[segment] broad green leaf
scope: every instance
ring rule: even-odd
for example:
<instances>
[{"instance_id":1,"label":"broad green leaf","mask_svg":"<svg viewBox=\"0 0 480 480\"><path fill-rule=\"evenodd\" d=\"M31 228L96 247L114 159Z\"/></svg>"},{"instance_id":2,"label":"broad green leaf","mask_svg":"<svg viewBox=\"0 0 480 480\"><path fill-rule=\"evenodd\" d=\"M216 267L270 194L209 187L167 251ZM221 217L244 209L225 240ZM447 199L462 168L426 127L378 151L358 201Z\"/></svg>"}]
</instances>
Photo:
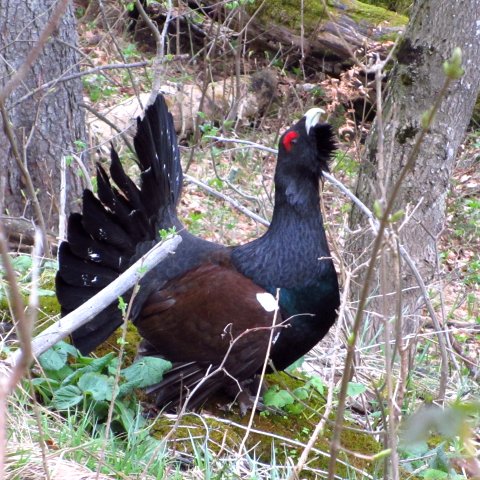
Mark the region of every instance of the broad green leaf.
<instances>
[{"instance_id":1,"label":"broad green leaf","mask_svg":"<svg viewBox=\"0 0 480 480\"><path fill-rule=\"evenodd\" d=\"M65 410L70 408L76 405L82 401L83 397L82 393L79 388L73 385L66 385L68 386L62 387L55 392L52 400L52 404L56 409L61 410Z\"/></svg>"},{"instance_id":2,"label":"broad green leaf","mask_svg":"<svg viewBox=\"0 0 480 480\"><path fill-rule=\"evenodd\" d=\"M265 405L279 408L283 408L287 405L293 404L295 400L293 396L286 390L279 390L277 385L271 388L264 394L263 399Z\"/></svg>"},{"instance_id":3,"label":"broad green leaf","mask_svg":"<svg viewBox=\"0 0 480 480\"><path fill-rule=\"evenodd\" d=\"M79 389L86 395L90 395L95 401L111 400L113 388L111 379L105 375L93 372L89 372L84 375L79 379L78 384Z\"/></svg>"},{"instance_id":4,"label":"broad green leaf","mask_svg":"<svg viewBox=\"0 0 480 480\"><path fill-rule=\"evenodd\" d=\"M67 362L68 356L68 350L62 347L64 346L60 343L55 345L40 356L39 359L41 366L46 370L52 370L54 371L59 370L65 366Z\"/></svg>"},{"instance_id":5,"label":"broad green leaf","mask_svg":"<svg viewBox=\"0 0 480 480\"><path fill-rule=\"evenodd\" d=\"M293 391L293 395L298 399L300 400L304 400L308 398L309 394L307 388L303 387L298 387Z\"/></svg>"},{"instance_id":6,"label":"broad green leaf","mask_svg":"<svg viewBox=\"0 0 480 480\"><path fill-rule=\"evenodd\" d=\"M172 368L171 362L157 357L144 357L122 370L122 374L129 384L135 383L133 388L141 388L158 383L163 379L164 373Z\"/></svg>"},{"instance_id":7,"label":"broad green leaf","mask_svg":"<svg viewBox=\"0 0 480 480\"><path fill-rule=\"evenodd\" d=\"M353 382L349 382L347 389L347 396L352 397L358 396L366 391L366 386L362 384Z\"/></svg>"}]
</instances>

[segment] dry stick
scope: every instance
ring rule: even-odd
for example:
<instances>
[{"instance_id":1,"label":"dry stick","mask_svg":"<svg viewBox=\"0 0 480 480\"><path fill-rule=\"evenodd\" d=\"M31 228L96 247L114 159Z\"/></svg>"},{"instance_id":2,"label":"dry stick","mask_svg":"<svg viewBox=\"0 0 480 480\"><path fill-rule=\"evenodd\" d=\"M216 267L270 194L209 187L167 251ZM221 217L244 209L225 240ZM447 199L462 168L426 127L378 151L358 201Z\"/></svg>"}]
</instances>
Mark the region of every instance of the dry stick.
<instances>
[{"instance_id":1,"label":"dry stick","mask_svg":"<svg viewBox=\"0 0 480 480\"><path fill-rule=\"evenodd\" d=\"M126 339L128 328L128 320L131 315L131 311L138 288L138 281L129 300L127 311L125 312L121 328L121 335L118 342L120 346L117 357L117 365L113 383L113 388L112 397L110 401L105 428L105 434L103 440L102 448L100 450L95 480L98 480L100 475L101 469L105 462L105 456L108 438L109 438L111 425L115 406L115 402L119 392L119 385L122 368L122 363L125 351Z\"/></svg>"},{"instance_id":2,"label":"dry stick","mask_svg":"<svg viewBox=\"0 0 480 480\"><path fill-rule=\"evenodd\" d=\"M126 291L133 287L142 277L170 254L172 254L181 241L181 237L177 235L174 237L156 245L148 252L144 255L115 280L75 310L64 317L41 333L32 341L33 354L37 357L59 341L65 338L75 330L89 321ZM7 362L16 365L22 357L22 350L21 349L14 352L7 358Z\"/></svg>"},{"instance_id":3,"label":"dry stick","mask_svg":"<svg viewBox=\"0 0 480 480\"><path fill-rule=\"evenodd\" d=\"M399 244L398 247L400 254L415 277L424 301L435 328L438 339L442 360L442 364L448 365L447 349L443 337L444 332L437 317L426 286L419 271L410 255L403 245ZM349 190L337 179L327 172L323 172L323 176L332 183L356 204L356 205L368 218L373 231L377 236L379 229L379 222L365 204ZM446 388L446 383L448 379L448 367L446 376L442 370L441 384L438 395L439 397L443 396Z\"/></svg>"},{"instance_id":4,"label":"dry stick","mask_svg":"<svg viewBox=\"0 0 480 480\"><path fill-rule=\"evenodd\" d=\"M106 117L95 109L87 104L83 103L79 103L79 106L85 109L94 115L116 131L117 131L125 143L128 149L133 153L135 153L135 150L124 131L118 127Z\"/></svg>"},{"instance_id":5,"label":"dry stick","mask_svg":"<svg viewBox=\"0 0 480 480\"><path fill-rule=\"evenodd\" d=\"M33 250L32 254L31 287L27 312L27 319L30 324L30 337L29 341L31 342L31 337L33 326L36 322L39 309L39 299L38 294L39 276L41 259L42 241L40 233L37 229L36 231ZM46 480L50 480L51 477L47 459L48 449L46 445L44 432L39 409L39 405L36 400L35 393L32 381L31 372L27 369L27 377L29 382L30 394L33 400L32 408L34 412L35 419L39 433L38 440L40 446L42 462Z\"/></svg>"},{"instance_id":6,"label":"dry stick","mask_svg":"<svg viewBox=\"0 0 480 480\"><path fill-rule=\"evenodd\" d=\"M86 70L61 77L50 81L43 84L26 94L15 102L13 106L17 105L33 96L39 92L47 89L58 84L93 74L101 71L117 69L125 69L145 67L151 63L148 61L140 61L142 62L129 63L123 63L104 65L99 66Z\"/></svg>"},{"instance_id":7,"label":"dry stick","mask_svg":"<svg viewBox=\"0 0 480 480\"><path fill-rule=\"evenodd\" d=\"M17 85L25 78L34 62L36 61L49 37L56 29L69 3L69 0L59 0L53 11L51 16L43 31L41 32L37 42L30 51L26 59L17 71L0 91L0 103L4 103L5 101Z\"/></svg>"},{"instance_id":8,"label":"dry stick","mask_svg":"<svg viewBox=\"0 0 480 480\"><path fill-rule=\"evenodd\" d=\"M279 311L279 303L280 289L277 289L276 296L276 306L273 317L268 345L266 351L261 373L260 374L259 385L255 397L254 402L252 406L251 413L245 434L240 445L238 449L238 455L241 456L247 440L250 434L255 416L260 395L261 395L262 386L270 356L270 353L274 336L274 332L277 322Z\"/></svg>"},{"instance_id":9,"label":"dry stick","mask_svg":"<svg viewBox=\"0 0 480 480\"><path fill-rule=\"evenodd\" d=\"M13 132L11 123L3 101L1 98L1 91L0 94L0 109L3 121L4 130L11 145L13 156L16 162L18 168L25 181L28 195L32 203L36 219L39 225L42 235L42 242L46 252L50 252L50 249L47 235L47 231L41 207L40 206L30 174L22 160L18 147L14 132Z\"/></svg>"},{"instance_id":10,"label":"dry stick","mask_svg":"<svg viewBox=\"0 0 480 480\"><path fill-rule=\"evenodd\" d=\"M139 13L150 29L154 37L156 46L156 54L153 63L153 72L152 91L148 103L152 105L157 94L160 89L162 77L162 68L165 58L165 42L167 31L171 18L172 5L171 0L168 0L167 11L166 17L161 34L160 34L156 25L152 21L146 13L140 0L136 0L135 3Z\"/></svg>"},{"instance_id":11,"label":"dry stick","mask_svg":"<svg viewBox=\"0 0 480 480\"><path fill-rule=\"evenodd\" d=\"M204 52L204 57L203 61L204 65L203 78L203 82L201 90L201 95L198 110L199 112L203 111L204 104L209 84L209 79L212 73L209 69L211 60L210 59L221 33L221 25L215 22L211 22L209 29L210 37L212 37L209 50L207 48L208 44L203 48ZM185 167L185 172L189 172L188 171L194 158L195 150L198 145L201 134L200 127L200 117L197 113L194 124L193 142L193 146L190 152L189 158ZM217 26L214 35L212 33L216 24Z\"/></svg>"},{"instance_id":12,"label":"dry stick","mask_svg":"<svg viewBox=\"0 0 480 480\"><path fill-rule=\"evenodd\" d=\"M269 226L269 222L246 207L236 200L210 187L204 183L187 174L184 175L186 180L200 187L212 195L225 201L244 214L248 216L254 220L266 226Z\"/></svg>"},{"instance_id":13,"label":"dry stick","mask_svg":"<svg viewBox=\"0 0 480 480\"><path fill-rule=\"evenodd\" d=\"M38 302L37 288L38 276L38 271L33 275L32 282L32 289L29 308L27 316L24 311L24 303L17 284L16 275L13 269L8 253L8 243L4 232L3 223L0 221L0 253L4 271L9 284L9 295L18 338L21 346L20 354L14 368L2 378L0 380L0 479L4 479L5 463L6 427L6 419L7 399L26 372L32 360L32 351L31 338L33 326L37 310L35 306ZM37 265L41 249L41 236L37 230L35 238L35 243L33 255L34 265Z\"/></svg>"},{"instance_id":14,"label":"dry stick","mask_svg":"<svg viewBox=\"0 0 480 480\"><path fill-rule=\"evenodd\" d=\"M336 462L340 445L340 437L346 402L346 395L355 352L355 346L363 319L363 315L378 255L380 251L387 226L397 198L406 176L414 167L421 146L428 131L428 126L422 125L421 131L406 163L394 185L379 224L378 233L374 241L370 259L360 297L358 307L350 337L347 343L347 355L340 389L336 420L331 442L328 479L333 480L336 469ZM452 80L448 76L429 113L429 118L432 120ZM446 388L446 378L444 381L442 376L439 391L443 396ZM448 367L448 358L445 366L442 356L442 371ZM443 337L439 336L439 342L443 342Z\"/></svg>"},{"instance_id":15,"label":"dry stick","mask_svg":"<svg viewBox=\"0 0 480 480\"><path fill-rule=\"evenodd\" d=\"M117 22L114 22L112 28L109 24L107 16L105 13L105 9L104 7L103 0L98 0L101 16L106 28L107 28L107 32L112 41L116 48L117 52L124 63L126 60L125 56L116 38L116 34L112 33L112 29ZM127 68L127 73L136 96L141 105L140 92L138 87L138 83L133 76L132 72ZM118 21L122 16L116 20Z\"/></svg>"},{"instance_id":16,"label":"dry stick","mask_svg":"<svg viewBox=\"0 0 480 480\"><path fill-rule=\"evenodd\" d=\"M380 282L382 301L382 315L384 323L385 347L385 380L387 392L387 401L388 421L386 427L386 443L385 448L390 448L390 472L386 469L385 475L391 474L391 480L399 480L398 459L398 455L396 447L396 412L394 396L392 365L394 355L391 348L392 332L390 319L387 313L388 309L387 304L387 293L386 289L387 281L387 252L385 244L380 252ZM401 291L397 292L401 297Z\"/></svg>"},{"instance_id":17,"label":"dry stick","mask_svg":"<svg viewBox=\"0 0 480 480\"><path fill-rule=\"evenodd\" d=\"M287 480L295 480L299 477L318 438L323 432L328 418L332 410L333 404L334 388L329 388L328 391L325 412L320 420L317 424L297 463L290 474ZM345 280L338 318L341 320L345 314L347 302L350 291L351 274L347 271L345 278ZM335 354L332 360L331 373L333 380L336 367L337 355ZM335 333L335 340L332 344L336 345L339 337L340 328L338 325Z\"/></svg>"}]
</instances>

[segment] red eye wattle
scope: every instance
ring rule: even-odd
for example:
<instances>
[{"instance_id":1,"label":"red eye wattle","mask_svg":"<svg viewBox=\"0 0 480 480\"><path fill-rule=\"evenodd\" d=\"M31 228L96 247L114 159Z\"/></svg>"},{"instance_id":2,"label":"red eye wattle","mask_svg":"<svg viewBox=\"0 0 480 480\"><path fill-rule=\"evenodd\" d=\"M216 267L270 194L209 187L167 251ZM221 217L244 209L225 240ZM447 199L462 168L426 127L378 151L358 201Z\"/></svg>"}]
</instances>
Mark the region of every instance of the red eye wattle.
<instances>
[{"instance_id":1,"label":"red eye wattle","mask_svg":"<svg viewBox=\"0 0 480 480\"><path fill-rule=\"evenodd\" d=\"M290 152L294 143L296 143L296 140L299 136L298 132L293 131L288 131L290 132L286 133L284 137L282 142L284 147L287 151L288 152Z\"/></svg>"}]
</instances>

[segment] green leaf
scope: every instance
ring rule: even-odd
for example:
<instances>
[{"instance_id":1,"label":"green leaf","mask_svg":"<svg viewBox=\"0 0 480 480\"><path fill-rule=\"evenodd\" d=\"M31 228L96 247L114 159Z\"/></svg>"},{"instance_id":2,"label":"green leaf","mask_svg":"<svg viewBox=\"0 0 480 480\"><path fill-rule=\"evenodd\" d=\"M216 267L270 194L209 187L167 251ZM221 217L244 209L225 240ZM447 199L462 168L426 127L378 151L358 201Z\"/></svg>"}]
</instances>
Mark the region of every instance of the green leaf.
<instances>
[{"instance_id":1,"label":"green leaf","mask_svg":"<svg viewBox=\"0 0 480 480\"><path fill-rule=\"evenodd\" d=\"M461 78L465 72L462 66L462 51L459 47L455 47L453 51L451 57L447 61L443 63L443 67L444 73L449 79L454 80Z\"/></svg>"},{"instance_id":2,"label":"green leaf","mask_svg":"<svg viewBox=\"0 0 480 480\"><path fill-rule=\"evenodd\" d=\"M293 392L294 397L299 400L304 400L308 398L309 394L307 388L303 387L297 387Z\"/></svg>"},{"instance_id":3,"label":"green leaf","mask_svg":"<svg viewBox=\"0 0 480 480\"><path fill-rule=\"evenodd\" d=\"M296 402L292 404L290 404L285 406L286 411L290 414L297 415L303 412L305 408L301 403Z\"/></svg>"},{"instance_id":4,"label":"green leaf","mask_svg":"<svg viewBox=\"0 0 480 480\"><path fill-rule=\"evenodd\" d=\"M307 382L307 386L311 386L321 395L323 395L325 390L326 386L322 378L318 377L319 376L314 376Z\"/></svg>"},{"instance_id":5,"label":"green leaf","mask_svg":"<svg viewBox=\"0 0 480 480\"><path fill-rule=\"evenodd\" d=\"M68 364L61 368L57 370L52 370L44 369L45 375L49 380L57 381L64 385L65 385L65 379L69 377L72 374L73 370Z\"/></svg>"},{"instance_id":6,"label":"green leaf","mask_svg":"<svg viewBox=\"0 0 480 480\"><path fill-rule=\"evenodd\" d=\"M56 295L55 291L51 290L49 290L38 288L40 289L37 289L38 296L54 296Z\"/></svg>"},{"instance_id":7,"label":"green leaf","mask_svg":"<svg viewBox=\"0 0 480 480\"><path fill-rule=\"evenodd\" d=\"M423 473L423 477L424 479L433 480L438 480L449 479L451 478L447 472L444 472L440 470L434 469L428 469Z\"/></svg>"},{"instance_id":8,"label":"green leaf","mask_svg":"<svg viewBox=\"0 0 480 480\"><path fill-rule=\"evenodd\" d=\"M137 431L144 426L146 422L140 414L138 417L134 414L134 409L128 407L124 402L120 401L116 401L114 407L115 416L116 418L127 432L131 431L135 428Z\"/></svg>"},{"instance_id":9,"label":"green leaf","mask_svg":"<svg viewBox=\"0 0 480 480\"><path fill-rule=\"evenodd\" d=\"M53 407L59 410L65 410L74 406L80 403L83 399L82 393L79 388L73 385L66 385L68 386L62 387L55 392L53 397L52 402Z\"/></svg>"},{"instance_id":10,"label":"green leaf","mask_svg":"<svg viewBox=\"0 0 480 480\"><path fill-rule=\"evenodd\" d=\"M157 357L144 357L122 370L122 374L128 382L130 388L141 388L158 383L163 379L164 373L172 368L171 362Z\"/></svg>"},{"instance_id":11,"label":"green leaf","mask_svg":"<svg viewBox=\"0 0 480 480\"><path fill-rule=\"evenodd\" d=\"M347 396L352 397L354 397L363 393L366 391L366 386L362 384L353 382L349 382L347 389Z\"/></svg>"},{"instance_id":12,"label":"green leaf","mask_svg":"<svg viewBox=\"0 0 480 480\"><path fill-rule=\"evenodd\" d=\"M21 273L25 273L32 268L32 260L31 256L27 255L20 255L16 257L15 257L11 260L12 266L14 270Z\"/></svg>"},{"instance_id":13,"label":"green leaf","mask_svg":"<svg viewBox=\"0 0 480 480\"><path fill-rule=\"evenodd\" d=\"M39 360L42 367L47 370L52 370L54 371L59 370L65 366L68 360L69 348L65 347L69 345L64 342L60 342L52 347L44 353L40 355Z\"/></svg>"},{"instance_id":14,"label":"green leaf","mask_svg":"<svg viewBox=\"0 0 480 480\"><path fill-rule=\"evenodd\" d=\"M105 375L93 372L91 372L84 375L79 379L78 384L79 389L87 396L91 396L95 401L111 400L113 391L112 380L114 379L111 379Z\"/></svg>"},{"instance_id":15,"label":"green leaf","mask_svg":"<svg viewBox=\"0 0 480 480\"><path fill-rule=\"evenodd\" d=\"M275 385L264 393L263 400L265 405L279 408L283 408L287 405L293 404L295 400L293 396L286 390L280 390L278 386Z\"/></svg>"}]
</instances>

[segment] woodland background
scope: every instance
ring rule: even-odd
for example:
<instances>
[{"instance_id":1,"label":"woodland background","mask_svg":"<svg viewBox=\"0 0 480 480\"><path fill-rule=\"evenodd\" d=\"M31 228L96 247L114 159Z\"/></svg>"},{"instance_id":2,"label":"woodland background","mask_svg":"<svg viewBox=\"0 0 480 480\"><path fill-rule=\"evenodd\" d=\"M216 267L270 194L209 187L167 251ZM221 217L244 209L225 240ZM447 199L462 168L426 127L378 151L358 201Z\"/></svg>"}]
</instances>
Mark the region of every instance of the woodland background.
<instances>
[{"instance_id":1,"label":"woodland background","mask_svg":"<svg viewBox=\"0 0 480 480\"><path fill-rule=\"evenodd\" d=\"M2 1L0 12L0 145L2 225L2 354L6 360L20 341L26 354L16 370L2 364L3 478L16 478L214 478L480 478L478 420L480 416L478 378L479 350L479 174L480 131L477 98L480 87L478 14L480 2L390 1L200 1L136 2L92 1ZM40 357L27 375L29 339L59 318L54 292L55 252L69 212L78 210L83 187L94 188L94 161L107 162L110 141L114 141L133 177L135 170L130 144L135 118L152 93L160 89L166 94L176 121L187 178L180 211L190 232L220 242L237 245L261 234L270 212L275 155L265 147L275 148L280 133L312 106L324 107L337 132L339 151L323 187L325 223L342 284L342 302L337 328L290 376L270 377L269 401L284 414L256 414L240 420L236 411L224 412L209 404L201 414L165 415L154 422L145 418L140 390L116 397L114 386L140 375L151 381L148 365L129 371L135 353L136 333L126 328L92 360L82 357L64 342ZM39 227L45 249L41 260L30 253L34 238L33 222ZM41 281L37 301L31 294L37 275Z\"/></svg>"}]
</instances>

